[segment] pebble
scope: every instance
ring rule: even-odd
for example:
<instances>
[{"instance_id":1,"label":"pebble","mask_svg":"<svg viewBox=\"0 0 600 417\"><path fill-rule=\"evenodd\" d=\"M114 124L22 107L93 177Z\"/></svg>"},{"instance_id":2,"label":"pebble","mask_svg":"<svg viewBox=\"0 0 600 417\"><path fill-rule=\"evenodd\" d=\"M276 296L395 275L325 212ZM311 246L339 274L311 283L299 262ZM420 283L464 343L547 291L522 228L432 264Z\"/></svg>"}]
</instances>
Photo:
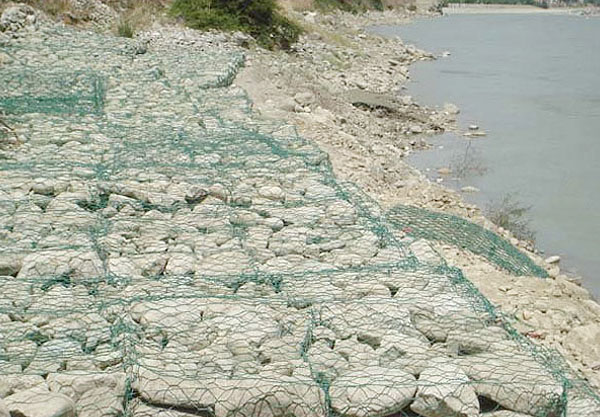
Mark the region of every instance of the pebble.
<instances>
[{"instance_id":1,"label":"pebble","mask_svg":"<svg viewBox=\"0 0 600 417\"><path fill-rule=\"evenodd\" d=\"M423 133L423 130L421 126L417 125L412 125L410 128L410 132L414 134L419 134Z\"/></svg>"},{"instance_id":2,"label":"pebble","mask_svg":"<svg viewBox=\"0 0 600 417\"><path fill-rule=\"evenodd\" d=\"M461 191L465 193L475 193L480 191L479 189L473 186L466 186L461 188Z\"/></svg>"}]
</instances>

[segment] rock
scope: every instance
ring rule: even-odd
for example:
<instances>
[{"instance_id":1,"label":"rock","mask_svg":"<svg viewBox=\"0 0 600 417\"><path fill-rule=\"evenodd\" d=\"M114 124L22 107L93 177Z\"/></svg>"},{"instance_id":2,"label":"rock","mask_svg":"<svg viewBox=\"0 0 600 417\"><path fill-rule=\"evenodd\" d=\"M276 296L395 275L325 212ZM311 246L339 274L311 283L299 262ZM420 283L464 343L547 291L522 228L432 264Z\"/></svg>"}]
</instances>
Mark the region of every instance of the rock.
<instances>
[{"instance_id":1,"label":"rock","mask_svg":"<svg viewBox=\"0 0 600 417\"><path fill-rule=\"evenodd\" d=\"M416 379L411 375L400 369L390 369L379 367L371 367L361 370L345 373L334 380L330 387L331 406L334 412L343 417L359 417L382 416L392 414L401 410L411 402L416 392Z\"/></svg>"},{"instance_id":2,"label":"rock","mask_svg":"<svg viewBox=\"0 0 600 417\"><path fill-rule=\"evenodd\" d=\"M159 404L178 409L201 410L214 410L215 417L225 417L235 415L275 417L295 416L320 417L325 415L324 394L320 387L308 377L280 375L275 379L247 375L243 378L231 379L223 375L207 376L201 379L186 379L175 377L170 374L162 375L140 367L138 378L134 382L134 387L146 402Z\"/></svg>"},{"instance_id":3,"label":"rock","mask_svg":"<svg viewBox=\"0 0 600 417\"><path fill-rule=\"evenodd\" d=\"M437 172L441 175L448 175L452 173L452 170L448 167L442 167L437 170Z\"/></svg>"},{"instance_id":4,"label":"rock","mask_svg":"<svg viewBox=\"0 0 600 417\"><path fill-rule=\"evenodd\" d=\"M445 103L443 107L443 111L449 114L454 115L461 113L459 107L452 103Z\"/></svg>"},{"instance_id":5,"label":"rock","mask_svg":"<svg viewBox=\"0 0 600 417\"><path fill-rule=\"evenodd\" d=\"M276 186L265 186L258 189L258 194L262 197L271 200L282 200L286 197L284 192L280 187Z\"/></svg>"},{"instance_id":6,"label":"rock","mask_svg":"<svg viewBox=\"0 0 600 417\"><path fill-rule=\"evenodd\" d=\"M339 200L330 204L327 208L326 215L336 224L340 226L347 226L355 224L357 220L357 214L355 208L348 201Z\"/></svg>"},{"instance_id":7,"label":"rock","mask_svg":"<svg viewBox=\"0 0 600 417\"><path fill-rule=\"evenodd\" d=\"M412 96L408 95L404 95L399 98L400 103L406 106L410 106L413 103Z\"/></svg>"},{"instance_id":8,"label":"rock","mask_svg":"<svg viewBox=\"0 0 600 417\"><path fill-rule=\"evenodd\" d=\"M141 402L133 407L133 412L132 417L196 417L199 415L195 413L189 413L181 411L173 410L166 409L158 407L153 407L149 406L142 402Z\"/></svg>"},{"instance_id":9,"label":"rock","mask_svg":"<svg viewBox=\"0 0 600 417\"><path fill-rule=\"evenodd\" d=\"M74 359L83 354L80 344L70 339L55 339L47 342L39 347L33 360L26 369L27 373L41 375L55 372L64 367L68 359Z\"/></svg>"},{"instance_id":10,"label":"rock","mask_svg":"<svg viewBox=\"0 0 600 417\"><path fill-rule=\"evenodd\" d=\"M33 8L24 4L18 4L6 8L0 17L0 31L17 31L29 25L35 24L37 20L37 14Z\"/></svg>"},{"instance_id":11,"label":"rock","mask_svg":"<svg viewBox=\"0 0 600 417\"><path fill-rule=\"evenodd\" d=\"M416 397L410 407L412 411L424 417L475 417L479 416L479 402L475 390L470 384L469 378L458 366L440 361L422 371L419 377Z\"/></svg>"},{"instance_id":12,"label":"rock","mask_svg":"<svg viewBox=\"0 0 600 417\"><path fill-rule=\"evenodd\" d=\"M409 245L409 247L412 252L417 258L419 262L424 263L436 265L443 265L445 261L443 259L431 246L429 242L423 239L419 239Z\"/></svg>"},{"instance_id":13,"label":"rock","mask_svg":"<svg viewBox=\"0 0 600 417\"><path fill-rule=\"evenodd\" d=\"M0 417L11 417L10 414L10 413L3 399L0 398Z\"/></svg>"},{"instance_id":14,"label":"rock","mask_svg":"<svg viewBox=\"0 0 600 417\"><path fill-rule=\"evenodd\" d=\"M52 373L47 376L47 383L50 391L60 393L67 396L77 403L83 395L89 391L99 388L107 388L113 391L119 392L123 390L125 385L125 379L126 375L123 373L91 373L87 371L74 371L67 373Z\"/></svg>"},{"instance_id":15,"label":"rock","mask_svg":"<svg viewBox=\"0 0 600 417\"><path fill-rule=\"evenodd\" d=\"M562 343L565 348L579 355L584 353L590 362L596 362L600 361L600 324L596 323L592 323L572 328L564 339Z\"/></svg>"},{"instance_id":16,"label":"rock","mask_svg":"<svg viewBox=\"0 0 600 417\"><path fill-rule=\"evenodd\" d=\"M423 133L423 129L421 126L417 125L413 125L411 126L410 127L410 132L413 134L419 134Z\"/></svg>"},{"instance_id":17,"label":"rock","mask_svg":"<svg viewBox=\"0 0 600 417\"><path fill-rule=\"evenodd\" d=\"M380 346L376 351L378 356L379 366L389 368L401 369L414 375L418 376L422 371L428 367L432 359L438 355L430 349L429 344L419 339L396 332L388 332L382 337Z\"/></svg>"},{"instance_id":18,"label":"rock","mask_svg":"<svg viewBox=\"0 0 600 417\"><path fill-rule=\"evenodd\" d=\"M475 193L481 191L477 188L472 186L466 186L461 188L461 191L465 193Z\"/></svg>"},{"instance_id":19,"label":"rock","mask_svg":"<svg viewBox=\"0 0 600 417\"><path fill-rule=\"evenodd\" d=\"M40 385L30 389L16 393L4 399L7 408L9 409L11 416L32 417L75 417L75 404L70 398L64 395L50 392L45 386Z\"/></svg>"},{"instance_id":20,"label":"rock","mask_svg":"<svg viewBox=\"0 0 600 417\"><path fill-rule=\"evenodd\" d=\"M473 386L478 394L494 401L510 410L527 414L535 415L543 410L549 413L558 412L557 408L560 404L560 399L563 393L563 386L549 372L543 365L539 363L531 356L513 349L500 350L465 356L459 358L459 365L473 382Z\"/></svg>"},{"instance_id":21,"label":"rock","mask_svg":"<svg viewBox=\"0 0 600 417\"><path fill-rule=\"evenodd\" d=\"M548 264L552 264L559 263L561 259L560 256L556 255L552 256L551 256L545 259L545 262Z\"/></svg>"},{"instance_id":22,"label":"rock","mask_svg":"<svg viewBox=\"0 0 600 417\"><path fill-rule=\"evenodd\" d=\"M294 112L297 104L295 100L291 98L288 97L284 99L279 103L279 108L282 110L289 112Z\"/></svg>"},{"instance_id":23,"label":"rock","mask_svg":"<svg viewBox=\"0 0 600 417\"><path fill-rule=\"evenodd\" d=\"M508 338L508 334L502 327L491 326L485 328L473 331L465 331L454 329L449 331L446 341L448 351L455 355L474 354L484 352L493 349L495 344Z\"/></svg>"},{"instance_id":24,"label":"rock","mask_svg":"<svg viewBox=\"0 0 600 417\"><path fill-rule=\"evenodd\" d=\"M481 414L481 417L531 417L530 415L526 414L519 413L508 410L497 410L499 411L494 411L489 413L485 413ZM584 415L577 414L578 417L583 417Z\"/></svg>"},{"instance_id":25,"label":"rock","mask_svg":"<svg viewBox=\"0 0 600 417\"><path fill-rule=\"evenodd\" d=\"M300 92L296 94L295 93L294 99L298 104L304 107L312 105L315 101L315 99L314 95L310 92Z\"/></svg>"},{"instance_id":26,"label":"rock","mask_svg":"<svg viewBox=\"0 0 600 417\"><path fill-rule=\"evenodd\" d=\"M313 343L308 351L309 360L314 371L327 377L330 381L334 380L348 368L348 363L341 354L331 348L328 342L324 340L319 340Z\"/></svg>"},{"instance_id":27,"label":"rock","mask_svg":"<svg viewBox=\"0 0 600 417\"><path fill-rule=\"evenodd\" d=\"M124 391L119 392L106 386L103 386L86 391L81 397L76 406L77 417L118 417L123 415L124 411L123 403Z\"/></svg>"},{"instance_id":28,"label":"rock","mask_svg":"<svg viewBox=\"0 0 600 417\"><path fill-rule=\"evenodd\" d=\"M217 198L225 202L227 202L230 194L229 190L223 185L219 183L216 183L209 187L208 191L210 196Z\"/></svg>"},{"instance_id":29,"label":"rock","mask_svg":"<svg viewBox=\"0 0 600 417\"><path fill-rule=\"evenodd\" d=\"M580 396L582 397L577 397L578 394L573 394L571 392L567 400L567 404L566 417L596 417L600 415L600 402L596 399L590 396L588 397ZM495 417L513 417L508 415L506 416L499 415L501 416L492 416ZM514 417L521 417L520 415L515 415Z\"/></svg>"},{"instance_id":30,"label":"rock","mask_svg":"<svg viewBox=\"0 0 600 417\"><path fill-rule=\"evenodd\" d=\"M188 189L184 198L187 203L193 205L201 203L209 194L208 190L203 187L197 186L193 186Z\"/></svg>"},{"instance_id":31,"label":"rock","mask_svg":"<svg viewBox=\"0 0 600 417\"><path fill-rule=\"evenodd\" d=\"M560 274L560 269L558 265L556 264L551 264L551 266L552 267L548 268L548 275L552 278L557 278Z\"/></svg>"},{"instance_id":32,"label":"rock","mask_svg":"<svg viewBox=\"0 0 600 417\"><path fill-rule=\"evenodd\" d=\"M41 384L45 382L43 377L38 375L27 375L15 374L11 375L9 374L7 375L2 375L2 378L0 378L0 398L3 398L21 391L26 390Z\"/></svg>"}]
</instances>

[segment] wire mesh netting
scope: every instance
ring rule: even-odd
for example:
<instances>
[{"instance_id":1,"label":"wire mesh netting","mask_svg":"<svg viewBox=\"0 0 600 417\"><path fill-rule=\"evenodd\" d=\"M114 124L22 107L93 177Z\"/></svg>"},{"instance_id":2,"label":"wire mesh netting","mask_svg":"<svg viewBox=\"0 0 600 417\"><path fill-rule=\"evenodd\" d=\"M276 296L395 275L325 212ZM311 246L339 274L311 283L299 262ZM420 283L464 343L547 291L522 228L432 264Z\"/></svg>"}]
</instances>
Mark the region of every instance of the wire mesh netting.
<instances>
[{"instance_id":1,"label":"wire mesh netting","mask_svg":"<svg viewBox=\"0 0 600 417\"><path fill-rule=\"evenodd\" d=\"M591 389L568 370L561 358L536 347L517 334L456 268L419 262L405 242L396 238L397 219L388 222L378 206L352 185L335 179L325 153L286 126L257 119L244 93L230 84L244 59L237 50L156 32L148 42L132 41L58 27L45 27L2 44L0 110L20 143L0 146L0 405L16 416L306 416L351 417L400 416L575 417L599 415L600 402ZM465 245L476 248L495 238L450 222L436 217L443 230L461 230ZM424 218L410 222L411 227L428 234L430 215L410 212ZM500 246L507 259L516 258L509 247ZM515 271L531 263L518 257Z\"/></svg>"},{"instance_id":2,"label":"wire mesh netting","mask_svg":"<svg viewBox=\"0 0 600 417\"><path fill-rule=\"evenodd\" d=\"M544 269L534 263L529 257L498 235L478 225L456 216L432 211L412 206L401 205L393 208L387 214L389 221L397 228L403 231L408 235L432 241L438 241L453 245L470 251L478 255L484 256L487 260L516 275L528 275L547 278L548 274Z\"/></svg>"}]
</instances>

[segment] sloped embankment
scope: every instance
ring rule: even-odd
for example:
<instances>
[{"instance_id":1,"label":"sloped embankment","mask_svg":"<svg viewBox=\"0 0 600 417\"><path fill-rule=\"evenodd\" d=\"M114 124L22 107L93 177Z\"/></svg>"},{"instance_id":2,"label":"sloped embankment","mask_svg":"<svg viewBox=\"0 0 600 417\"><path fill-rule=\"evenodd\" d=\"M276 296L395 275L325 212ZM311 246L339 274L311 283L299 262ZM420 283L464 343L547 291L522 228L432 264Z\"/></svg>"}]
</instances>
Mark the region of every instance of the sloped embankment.
<instances>
[{"instance_id":1,"label":"sloped embankment","mask_svg":"<svg viewBox=\"0 0 600 417\"><path fill-rule=\"evenodd\" d=\"M53 26L41 26L2 39L0 108L15 140L3 140L0 158L0 293L0 413L30 416L104 415L329 416L382 416L401 415L518 416L595 415L599 409L594 397L570 382L554 358L530 346L507 327L456 269L424 262L398 239L378 207L358 189L335 178L326 155L287 126L261 121L250 112L245 92L229 84L244 59L239 50L219 35L162 29L131 41Z\"/></svg>"}]
</instances>

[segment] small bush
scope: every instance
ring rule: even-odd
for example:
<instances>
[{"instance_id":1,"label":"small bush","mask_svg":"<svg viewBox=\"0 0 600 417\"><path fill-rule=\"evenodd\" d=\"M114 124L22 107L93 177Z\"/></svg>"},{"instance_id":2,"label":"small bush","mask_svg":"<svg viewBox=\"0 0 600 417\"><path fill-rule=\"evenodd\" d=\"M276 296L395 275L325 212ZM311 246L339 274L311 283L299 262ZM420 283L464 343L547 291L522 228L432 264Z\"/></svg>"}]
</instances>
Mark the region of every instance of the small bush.
<instances>
[{"instance_id":1,"label":"small bush","mask_svg":"<svg viewBox=\"0 0 600 417\"><path fill-rule=\"evenodd\" d=\"M133 38L134 36L135 31L133 27L129 21L127 20L120 20L117 27L117 32L119 36L129 38Z\"/></svg>"},{"instance_id":2,"label":"small bush","mask_svg":"<svg viewBox=\"0 0 600 417\"><path fill-rule=\"evenodd\" d=\"M486 209L485 214L489 220L498 226L510 231L516 237L521 240L525 240L531 242L535 242L535 232L531 229L527 215L531 208L530 206L523 206L513 193L505 195L500 201L491 202Z\"/></svg>"},{"instance_id":3,"label":"small bush","mask_svg":"<svg viewBox=\"0 0 600 417\"><path fill-rule=\"evenodd\" d=\"M455 156L450 163L450 168L456 180L463 180L472 176L479 176L483 175L487 172L487 168L484 164L481 156L476 150L472 148L472 142L469 140L463 154Z\"/></svg>"},{"instance_id":4,"label":"small bush","mask_svg":"<svg viewBox=\"0 0 600 417\"><path fill-rule=\"evenodd\" d=\"M202 30L209 29L217 29L229 31L241 31L252 35L260 45L269 49L281 48L288 49L297 41L302 30L299 26L292 22L280 13L274 0L175 0L171 7L170 14L183 19L189 27Z\"/></svg>"},{"instance_id":5,"label":"small bush","mask_svg":"<svg viewBox=\"0 0 600 417\"><path fill-rule=\"evenodd\" d=\"M384 6L382 0L315 0L315 6L319 9L326 11L340 10L355 13L359 13L368 10L373 10L384 11Z\"/></svg>"}]
</instances>

